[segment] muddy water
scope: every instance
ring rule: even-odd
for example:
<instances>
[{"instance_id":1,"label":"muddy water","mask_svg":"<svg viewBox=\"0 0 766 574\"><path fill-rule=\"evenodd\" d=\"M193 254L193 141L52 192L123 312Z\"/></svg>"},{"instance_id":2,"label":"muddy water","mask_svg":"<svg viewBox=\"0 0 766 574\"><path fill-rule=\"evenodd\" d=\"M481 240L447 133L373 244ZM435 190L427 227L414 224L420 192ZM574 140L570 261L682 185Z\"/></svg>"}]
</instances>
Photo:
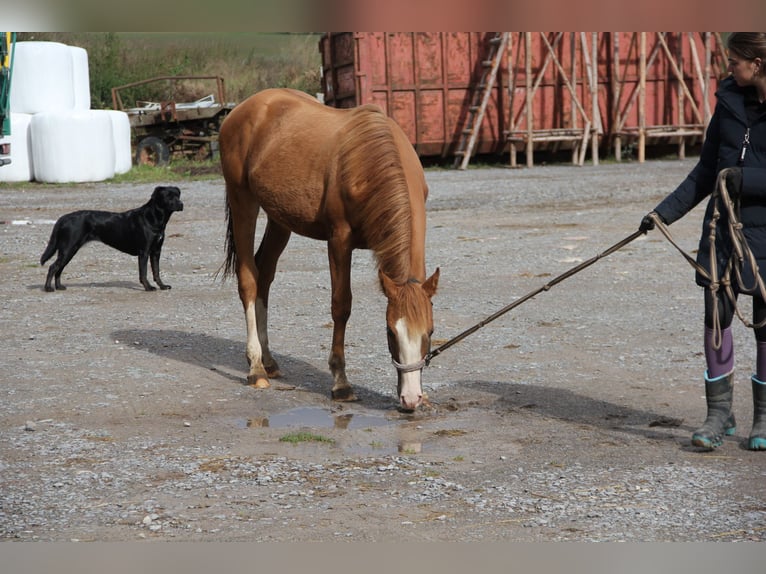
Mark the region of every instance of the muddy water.
<instances>
[{"instance_id":1,"label":"muddy water","mask_svg":"<svg viewBox=\"0 0 766 574\"><path fill-rule=\"evenodd\" d=\"M385 455L397 453L416 454L425 451L432 452L438 450L434 444L423 441L414 435L423 429L423 425L417 422L409 421L397 415L387 416L375 412L358 409L335 412L329 408L317 407L298 407L274 413L266 417L243 419L237 419L236 426L241 429L267 428L284 430L288 433L301 431L321 437L323 432L329 429L336 431L347 431L349 440L339 441L344 453L350 455ZM392 437L380 440L389 433L381 433L382 426L393 431ZM369 437L369 442L365 444L362 440L354 440L354 435L363 437L366 433Z\"/></svg>"}]
</instances>

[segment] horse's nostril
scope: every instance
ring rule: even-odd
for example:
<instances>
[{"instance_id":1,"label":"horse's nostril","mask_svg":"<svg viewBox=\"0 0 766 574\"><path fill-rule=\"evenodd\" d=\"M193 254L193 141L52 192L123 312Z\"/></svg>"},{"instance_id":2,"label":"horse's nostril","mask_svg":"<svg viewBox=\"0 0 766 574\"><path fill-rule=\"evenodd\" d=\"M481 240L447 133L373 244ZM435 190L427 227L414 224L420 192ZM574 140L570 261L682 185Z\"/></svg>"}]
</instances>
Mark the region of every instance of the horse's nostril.
<instances>
[{"instance_id":1,"label":"horse's nostril","mask_svg":"<svg viewBox=\"0 0 766 574\"><path fill-rule=\"evenodd\" d=\"M411 401L407 400L407 399L404 395L400 395L400 403L401 407L405 410L413 411L422 404L422 394L418 394L415 401Z\"/></svg>"}]
</instances>

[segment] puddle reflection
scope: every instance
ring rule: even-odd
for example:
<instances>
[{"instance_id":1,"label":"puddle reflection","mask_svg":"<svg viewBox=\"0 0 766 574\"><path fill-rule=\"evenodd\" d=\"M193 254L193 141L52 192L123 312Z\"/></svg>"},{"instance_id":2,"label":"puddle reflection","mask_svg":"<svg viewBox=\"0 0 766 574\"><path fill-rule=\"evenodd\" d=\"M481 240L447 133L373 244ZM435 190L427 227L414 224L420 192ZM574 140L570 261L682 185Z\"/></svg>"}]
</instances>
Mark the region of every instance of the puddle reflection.
<instances>
[{"instance_id":1,"label":"puddle reflection","mask_svg":"<svg viewBox=\"0 0 766 574\"><path fill-rule=\"evenodd\" d=\"M301 407L267 417L246 420L245 427L262 427L279 428L302 427L347 429L351 430L394 425L397 421L389 420L382 416L357 413L350 413L334 414L328 409L313 407Z\"/></svg>"},{"instance_id":2,"label":"puddle reflection","mask_svg":"<svg viewBox=\"0 0 766 574\"><path fill-rule=\"evenodd\" d=\"M365 430L375 428L400 426L396 433L396 437L372 435L361 443L355 441L344 445L344 450L353 455L367 456L400 454L407 455L421 454L424 449L423 443L418 440L417 433L408 428L410 421L398 418L387 418L381 415L362 413L334 413L329 409L318 407L300 407L266 417L240 419L237 424L241 428L299 428L304 427L317 429L330 428L345 430Z\"/></svg>"}]
</instances>

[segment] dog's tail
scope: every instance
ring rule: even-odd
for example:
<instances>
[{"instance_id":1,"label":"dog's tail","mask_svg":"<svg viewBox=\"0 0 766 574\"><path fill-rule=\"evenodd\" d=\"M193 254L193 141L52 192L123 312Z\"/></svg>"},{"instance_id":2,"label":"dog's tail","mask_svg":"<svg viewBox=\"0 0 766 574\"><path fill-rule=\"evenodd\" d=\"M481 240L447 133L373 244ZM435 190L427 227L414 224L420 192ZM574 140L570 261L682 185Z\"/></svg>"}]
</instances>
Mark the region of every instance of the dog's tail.
<instances>
[{"instance_id":1,"label":"dog's tail","mask_svg":"<svg viewBox=\"0 0 766 574\"><path fill-rule=\"evenodd\" d=\"M227 199L226 204L226 226L227 226L224 246L225 252L225 260L215 275L215 277L220 276L224 280L235 272L237 261L237 255L234 240L233 224L230 204Z\"/></svg>"},{"instance_id":2,"label":"dog's tail","mask_svg":"<svg viewBox=\"0 0 766 574\"><path fill-rule=\"evenodd\" d=\"M47 246L40 258L40 265L44 265L54 254L57 251L58 247L56 238L57 234L56 234L59 223L55 224L52 232Z\"/></svg>"}]
</instances>

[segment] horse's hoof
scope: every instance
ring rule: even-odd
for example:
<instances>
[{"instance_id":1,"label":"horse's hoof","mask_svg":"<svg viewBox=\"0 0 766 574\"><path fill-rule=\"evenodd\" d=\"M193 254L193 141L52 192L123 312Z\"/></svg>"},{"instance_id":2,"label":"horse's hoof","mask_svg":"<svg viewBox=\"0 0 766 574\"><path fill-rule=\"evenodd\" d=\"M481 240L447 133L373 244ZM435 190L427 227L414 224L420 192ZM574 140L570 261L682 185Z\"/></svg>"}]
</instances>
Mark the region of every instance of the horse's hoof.
<instances>
[{"instance_id":1,"label":"horse's hoof","mask_svg":"<svg viewBox=\"0 0 766 574\"><path fill-rule=\"evenodd\" d=\"M341 402L351 402L358 401L358 399L351 388L344 388L340 389L336 389L332 390L331 395L333 400Z\"/></svg>"},{"instance_id":2,"label":"horse's hoof","mask_svg":"<svg viewBox=\"0 0 766 574\"><path fill-rule=\"evenodd\" d=\"M261 389L265 389L271 387L269 380L261 375L248 375L247 380L248 385L255 388Z\"/></svg>"},{"instance_id":3,"label":"horse's hoof","mask_svg":"<svg viewBox=\"0 0 766 574\"><path fill-rule=\"evenodd\" d=\"M281 378L282 376L281 372L278 367L274 367L276 368L266 368L267 375L269 379L274 379Z\"/></svg>"}]
</instances>

